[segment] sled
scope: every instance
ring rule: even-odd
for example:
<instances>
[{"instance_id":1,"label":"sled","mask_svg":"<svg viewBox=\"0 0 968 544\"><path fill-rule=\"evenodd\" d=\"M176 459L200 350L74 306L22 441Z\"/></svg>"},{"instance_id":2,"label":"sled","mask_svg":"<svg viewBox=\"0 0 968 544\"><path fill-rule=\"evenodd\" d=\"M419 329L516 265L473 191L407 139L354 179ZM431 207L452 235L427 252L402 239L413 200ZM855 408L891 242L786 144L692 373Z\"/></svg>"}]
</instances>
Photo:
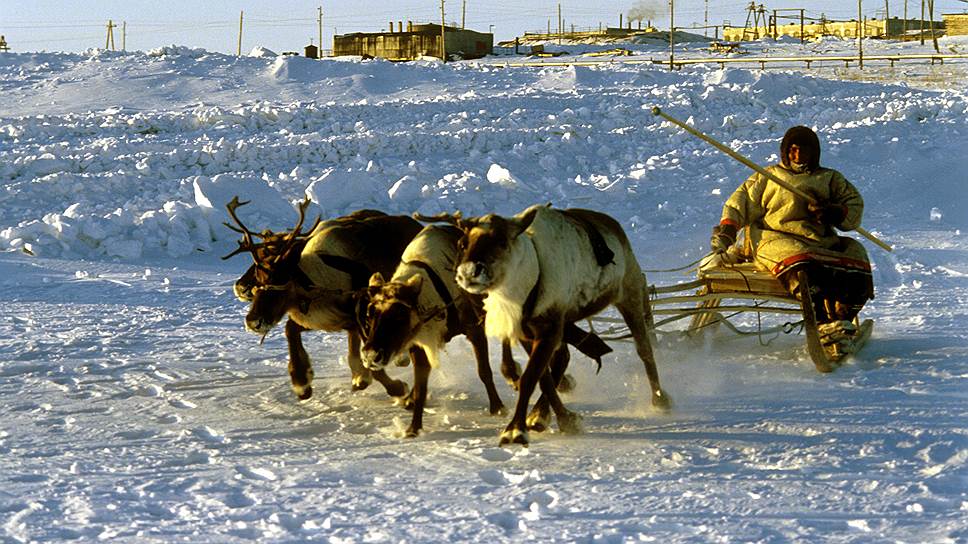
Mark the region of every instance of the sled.
<instances>
[{"instance_id":1,"label":"sled","mask_svg":"<svg viewBox=\"0 0 968 544\"><path fill-rule=\"evenodd\" d=\"M807 350L818 371L826 373L832 371L848 356L860 350L872 332L873 320L855 320L856 332L846 350L842 344L823 344L810 297L803 295L809 292L810 286L805 274L801 272L799 278L799 290L796 296L789 293L779 281L767 272L759 269L751 262L728 265L723 264L699 270L696 280L671 286L649 286L649 293L657 330L672 322L689 319L689 324L683 333L692 338L721 328L727 328L739 335L760 334L779 331L792 332L800 325L805 334ZM730 322L730 318L749 312L779 315L794 319L768 329L759 328L755 331L743 330Z\"/></svg>"}]
</instances>

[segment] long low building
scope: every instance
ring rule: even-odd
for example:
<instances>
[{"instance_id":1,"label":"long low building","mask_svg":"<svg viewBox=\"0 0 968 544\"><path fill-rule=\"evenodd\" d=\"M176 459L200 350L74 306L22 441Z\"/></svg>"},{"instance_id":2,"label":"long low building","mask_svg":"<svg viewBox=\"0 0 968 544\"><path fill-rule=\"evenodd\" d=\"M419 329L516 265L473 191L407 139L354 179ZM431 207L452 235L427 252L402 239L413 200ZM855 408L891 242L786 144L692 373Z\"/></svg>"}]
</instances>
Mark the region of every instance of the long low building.
<instances>
[{"instance_id":1,"label":"long low building","mask_svg":"<svg viewBox=\"0 0 968 544\"><path fill-rule=\"evenodd\" d=\"M403 25L401 21L396 27L400 30L395 33L391 22L391 32L367 33L353 33L334 36L333 54L337 56L343 55L376 57L396 61L407 61L426 56L441 58L441 24L422 24L414 25L408 22L406 30L401 29ZM468 59L478 58L491 54L493 49L493 33L483 33L451 26L444 26L444 45L447 56Z\"/></svg>"},{"instance_id":2,"label":"long low building","mask_svg":"<svg viewBox=\"0 0 968 544\"><path fill-rule=\"evenodd\" d=\"M960 35L968 35L968 13L962 13L960 14L942 14L942 19L944 23L947 35L951 36Z\"/></svg>"},{"instance_id":3,"label":"long low building","mask_svg":"<svg viewBox=\"0 0 968 544\"><path fill-rule=\"evenodd\" d=\"M812 39L824 36L835 36L845 38L856 38L861 29L856 20L849 21L837 21L815 22L801 26L798 22L772 26L763 26L750 28L724 26L723 35L725 41L737 41L752 40L768 37L788 36L799 38ZM894 17L890 19L867 19L864 25L863 36L873 38L889 38L900 37L923 28L926 33L932 25L931 21L915 19L902 19ZM934 21L933 26L936 31L945 29L946 19L943 21Z\"/></svg>"}]
</instances>

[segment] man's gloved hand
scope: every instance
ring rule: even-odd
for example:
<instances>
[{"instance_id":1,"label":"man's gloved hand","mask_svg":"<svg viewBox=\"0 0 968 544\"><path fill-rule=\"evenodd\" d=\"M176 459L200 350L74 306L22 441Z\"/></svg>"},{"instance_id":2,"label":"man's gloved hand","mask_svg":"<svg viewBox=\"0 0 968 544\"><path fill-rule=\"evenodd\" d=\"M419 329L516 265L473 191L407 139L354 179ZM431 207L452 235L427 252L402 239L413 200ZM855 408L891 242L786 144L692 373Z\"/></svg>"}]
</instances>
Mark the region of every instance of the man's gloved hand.
<instances>
[{"instance_id":1,"label":"man's gloved hand","mask_svg":"<svg viewBox=\"0 0 968 544\"><path fill-rule=\"evenodd\" d=\"M710 243L710 247L714 253L721 253L727 251L736 241L737 228L733 225L724 223L713 227Z\"/></svg>"},{"instance_id":2,"label":"man's gloved hand","mask_svg":"<svg viewBox=\"0 0 968 544\"><path fill-rule=\"evenodd\" d=\"M819 202L815 204L814 203L808 204L808 211L814 221L825 225L836 226L843 222L847 215L848 210L844 205L826 202Z\"/></svg>"}]
</instances>

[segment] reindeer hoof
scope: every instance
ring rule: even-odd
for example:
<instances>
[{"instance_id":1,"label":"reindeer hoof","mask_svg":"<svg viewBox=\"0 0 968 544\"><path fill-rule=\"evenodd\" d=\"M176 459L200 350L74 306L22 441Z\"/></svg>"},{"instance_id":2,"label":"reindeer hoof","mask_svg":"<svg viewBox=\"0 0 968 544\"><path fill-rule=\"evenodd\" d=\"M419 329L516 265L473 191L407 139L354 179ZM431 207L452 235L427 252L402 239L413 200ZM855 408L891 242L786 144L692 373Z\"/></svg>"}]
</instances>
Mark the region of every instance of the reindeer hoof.
<instances>
[{"instance_id":1,"label":"reindeer hoof","mask_svg":"<svg viewBox=\"0 0 968 544\"><path fill-rule=\"evenodd\" d=\"M499 443L499 446L504 446L506 445L517 444L528 448L529 443L528 432L515 428L513 429L509 429L502 432Z\"/></svg>"},{"instance_id":2,"label":"reindeer hoof","mask_svg":"<svg viewBox=\"0 0 968 544\"><path fill-rule=\"evenodd\" d=\"M415 391L412 390L403 398L402 403L405 409L409 411L413 411L415 409L416 401L415 395Z\"/></svg>"},{"instance_id":3,"label":"reindeer hoof","mask_svg":"<svg viewBox=\"0 0 968 544\"><path fill-rule=\"evenodd\" d=\"M558 426L560 431L564 434L579 434L583 432L583 417L577 413L568 411L563 414L558 416Z\"/></svg>"},{"instance_id":4,"label":"reindeer hoof","mask_svg":"<svg viewBox=\"0 0 968 544\"><path fill-rule=\"evenodd\" d=\"M659 389L653 392L652 401L652 405L657 409L663 411L667 411L671 409L672 402L670 398L663 390Z\"/></svg>"},{"instance_id":5,"label":"reindeer hoof","mask_svg":"<svg viewBox=\"0 0 968 544\"><path fill-rule=\"evenodd\" d=\"M402 406L406 409L412 410L413 406L413 394L407 385L403 384L399 395L391 395L395 404Z\"/></svg>"},{"instance_id":6,"label":"reindeer hoof","mask_svg":"<svg viewBox=\"0 0 968 544\"><path fill-rule=\"evenodd\" d=\"M411 426L405 430L403 437L409 439L415 438L419 436L420 429L416 429Z\"/></svg>"},{"instance_id":7,"label":"reindeer hoof","mask_svg":"<svg viewBox=\"0 0 968 544\"><path fill-rule=\"evenodd\" d=\"M506 415L507 413L506 407L500 401L496 406L492 405L489 409L490 415Z\"/></svg>"},{"instance_id":8,"label":"reindeer hoof","mask_svg":"<svg viewBox=\"0 0 968 544\"><path fill-rule=\"evenodd\" d=\"M574 390L576 386L576 381L571 374L564 374L557 385L556 390L561 393L566 393L570 392Z\"/></svg>"},{"instance_id":9,"label":"reindeer hoof","mask_svg":"<svg viewBox=\"0 0 968 544\"><path fill-rule=\"evenodd\" d=\"M313 392L311 384L299 385L293 384L292 388L295 394L299 400L306 400L311 397Z\"/></svg>"},{"instance_id":10,"label":"reindeer hoof","mask_svg":"<svg viewBox=\"0 0 968 544\"><path fill-rule=\"evenodd\" d=\"M352 385L351 387L352 391L361 391L366 389L371 384L371 380L363 376L354 376L352 380Z\"/></svg>"},{"instance_id":11,"label":"reindeer hoof","mask_svg":"<svg viewBox=\"0 0 968 544\"><path fill-rule=\"evenodd\" d=\"M535 432L544 432L550 426L551 420L550 414L548 412L536 409L527 417L526 424L528 429Z\"/></svg>"},{"instance_id":12,"label":"reindeer hoof","mask_svg":"<svg viewBox=\"0 0 968 544\"><path fill-rule=\"evenodd\" d=\"M410 394L409 386L404 382L397 380L385 384L385 389L388 395L392 397L404 397Z\"/></svg>"}]
</instances>

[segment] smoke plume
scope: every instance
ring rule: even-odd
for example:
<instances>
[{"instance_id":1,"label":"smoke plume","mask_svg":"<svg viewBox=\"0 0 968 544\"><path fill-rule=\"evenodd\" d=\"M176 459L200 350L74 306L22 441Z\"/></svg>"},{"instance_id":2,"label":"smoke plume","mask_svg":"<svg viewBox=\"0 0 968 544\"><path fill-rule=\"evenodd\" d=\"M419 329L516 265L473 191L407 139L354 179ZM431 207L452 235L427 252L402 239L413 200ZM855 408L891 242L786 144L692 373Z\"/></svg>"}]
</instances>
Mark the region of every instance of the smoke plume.
<instances>
[{"instance_id":1,"label":"smoke plume","mask_svg":"<svg viewBox=\"0 0 968 544\"><path fill-rule=\"evenodd\" d=\"M628 18L629 22L645 21L658 19L663 12L664 4L658 1L639 0L628 12Z\"/></svg>"}]
</instances>

